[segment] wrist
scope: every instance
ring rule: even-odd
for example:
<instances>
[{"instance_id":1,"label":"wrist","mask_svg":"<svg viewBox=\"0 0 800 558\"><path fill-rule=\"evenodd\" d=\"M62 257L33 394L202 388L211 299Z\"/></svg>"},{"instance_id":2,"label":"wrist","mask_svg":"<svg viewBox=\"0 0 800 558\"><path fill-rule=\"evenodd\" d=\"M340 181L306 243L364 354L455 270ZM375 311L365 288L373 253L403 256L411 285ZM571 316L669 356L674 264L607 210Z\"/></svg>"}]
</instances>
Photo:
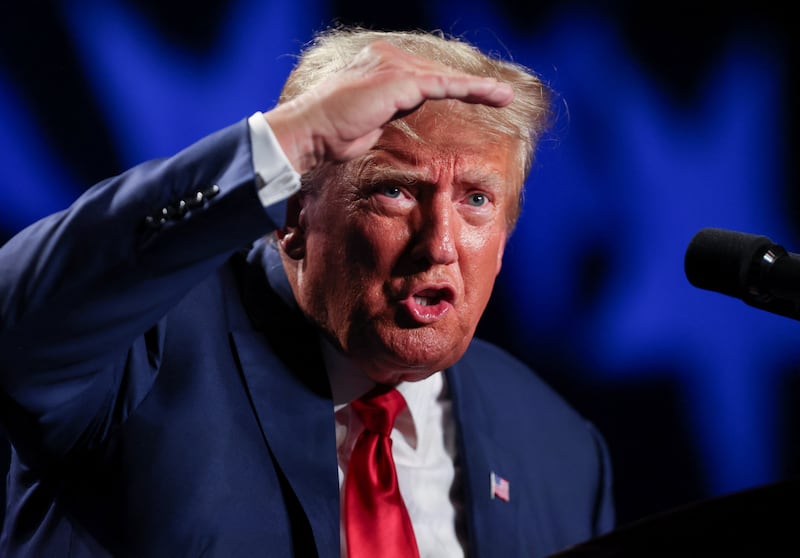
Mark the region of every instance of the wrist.
<instances>
[{"instance_id":1,"label":"wrist","mask_svg":"<svg viewBox=\"0 0 800 558\"><path fill-rule=\"evenodd\" d=\"M301 175L319 166L323 160L323 152L314 138L307 116L295 100L278 106L263 115L280 146L293 168Z\"/></svg>"}]
</instances>

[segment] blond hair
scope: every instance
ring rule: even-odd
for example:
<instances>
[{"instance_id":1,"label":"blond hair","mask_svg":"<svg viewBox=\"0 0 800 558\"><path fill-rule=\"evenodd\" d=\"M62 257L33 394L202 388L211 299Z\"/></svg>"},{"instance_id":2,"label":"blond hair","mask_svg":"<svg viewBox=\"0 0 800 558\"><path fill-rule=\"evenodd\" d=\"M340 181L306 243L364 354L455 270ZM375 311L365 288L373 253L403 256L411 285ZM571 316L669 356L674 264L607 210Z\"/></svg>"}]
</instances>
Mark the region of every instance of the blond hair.
<instances>
[{"instance_id":1,"label":"blond hair","mask_svg":"<svg viewBox=\"0 0 800 558\"><path fill-rule=\"evenodd\" d=\"M474 106L474 120L485 129L487 134L501 136L518 141L519 149L517 155L521 180L516 186L519 204L512 204L508 218L509 230L513 227L519 215L522 201L522 186L531 168L537 143L551 125L551 112L552 92L533 71L517 63L486 54L473 45L458 37L447 35L440 31L379 31L358 27L333 27L319 33L302 51L281 92L279 104L293 99L349 64L364 47L378 40L387 42L410 53L432 60L461 72L498 79L512 85L516 96L511 104L500 109L479 104ZM401 120L395 120L390 125L404 129L408 126Z\"/></svg>"}]
</instances>

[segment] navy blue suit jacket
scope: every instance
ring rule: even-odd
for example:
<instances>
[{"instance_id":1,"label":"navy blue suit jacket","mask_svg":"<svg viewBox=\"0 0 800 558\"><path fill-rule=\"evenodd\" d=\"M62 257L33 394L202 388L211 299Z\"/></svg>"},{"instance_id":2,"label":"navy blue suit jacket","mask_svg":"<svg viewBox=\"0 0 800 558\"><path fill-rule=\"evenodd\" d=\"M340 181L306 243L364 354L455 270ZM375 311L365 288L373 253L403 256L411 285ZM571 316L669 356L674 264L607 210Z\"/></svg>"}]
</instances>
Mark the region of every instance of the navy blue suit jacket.
<instances>
[{"instance_id":1,"label":"navy blue suit jacket","mask_svg":"<svg viewBox=\"0 0 800 558\"><path fill-rule=\"evenodd\" d=\"M339 556L339 497L332 400L315 332L292 304L277 254L261 238L277 226L258 201L245 120L206 138L167 160L148 162L91 188L67 210L30 226L0 249L0 421L13 445L5 523L0 540L0 556L181 556ZM458 431L458 455L464 476L463 499L470 556L543 556L611 529L613 520L608 455L599 434L527 367L496 347L475 339L460 362L446 372ZM510 481L510 500L491 498L490 475L492 471Z\"/></svg>"}]
</instances>

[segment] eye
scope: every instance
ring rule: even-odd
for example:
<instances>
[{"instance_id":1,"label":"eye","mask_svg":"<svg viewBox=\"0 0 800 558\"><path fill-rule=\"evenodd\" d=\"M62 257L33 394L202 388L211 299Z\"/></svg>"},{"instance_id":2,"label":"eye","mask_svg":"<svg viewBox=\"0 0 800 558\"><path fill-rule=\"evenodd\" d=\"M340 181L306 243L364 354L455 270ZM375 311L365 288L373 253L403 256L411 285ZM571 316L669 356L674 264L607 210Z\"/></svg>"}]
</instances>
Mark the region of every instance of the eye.
<instances>
[{"instance_id":1,"label":"eye","mask_svg":"<svg viewBox=\"0 0 800 558\"><path fill-rule=\"evenodd\" d=\"M389 184L384 184L379 187L378 190L379 193L389 198L398 198L401 196L402 192L400 188L396 186Z\"/></svg>"},{"instance_id":2,"label":"eye","mask_svg":"<svg viewBox=\"0 0 800 558\"><path fill-rule=\"evenodd\" d=\"M479 207L485 205L488 201L486 194L480 193L471 193L467 198L467 203L472 206Z\"/></svg>"}]
</instances>

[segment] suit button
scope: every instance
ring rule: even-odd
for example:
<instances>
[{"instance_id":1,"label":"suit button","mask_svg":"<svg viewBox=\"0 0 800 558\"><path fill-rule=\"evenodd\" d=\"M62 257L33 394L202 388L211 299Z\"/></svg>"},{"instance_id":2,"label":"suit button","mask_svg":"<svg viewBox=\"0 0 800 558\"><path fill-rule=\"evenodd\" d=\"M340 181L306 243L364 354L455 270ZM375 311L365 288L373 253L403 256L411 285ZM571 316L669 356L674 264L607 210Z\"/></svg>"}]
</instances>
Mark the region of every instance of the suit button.
<instances>
[{"instance_id":1,"label":"suit button","mask_svg":"<svg viewBox=\"0 0 800 558\"><path fill-rule=\"evenodd\" d=\"M185 200L181 199L174 204L167 205L153 215L145 217L145 221L147 226L156 228L166 224L167 221L183 217L190 210L201 206L205 204L207 200L212 198L220 192L220 187L215 184L205 189L196 191L192 196Z\"/></svg>"}]
</instances>

